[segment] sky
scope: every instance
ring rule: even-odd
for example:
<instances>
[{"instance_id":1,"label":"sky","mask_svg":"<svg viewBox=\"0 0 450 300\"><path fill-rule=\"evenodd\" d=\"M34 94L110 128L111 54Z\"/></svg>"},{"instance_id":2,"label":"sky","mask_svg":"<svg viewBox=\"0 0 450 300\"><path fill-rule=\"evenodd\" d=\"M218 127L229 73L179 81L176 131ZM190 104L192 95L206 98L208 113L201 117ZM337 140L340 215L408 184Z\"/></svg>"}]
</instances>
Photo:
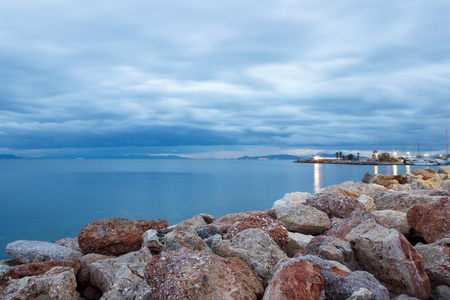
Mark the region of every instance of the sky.
<instances>
[{"instance_id":1,"label":"sky","mask_svg":"<svg viewBox=\"0 0 450 300\"><path fill-rule=\"evenodd\" d=\"M371 1L351 0L206 1L102 0L85 1L65 0L2 1L0 8L0 153L10 153L25 157L99 157L172 154L195 158L231 158L247 155L287 154L302 155L338 151L369 154L373 151L416 151L418 142L421 150L444 154L450 111L450 2L446 0Z\"/></svg>"}]
</instances>

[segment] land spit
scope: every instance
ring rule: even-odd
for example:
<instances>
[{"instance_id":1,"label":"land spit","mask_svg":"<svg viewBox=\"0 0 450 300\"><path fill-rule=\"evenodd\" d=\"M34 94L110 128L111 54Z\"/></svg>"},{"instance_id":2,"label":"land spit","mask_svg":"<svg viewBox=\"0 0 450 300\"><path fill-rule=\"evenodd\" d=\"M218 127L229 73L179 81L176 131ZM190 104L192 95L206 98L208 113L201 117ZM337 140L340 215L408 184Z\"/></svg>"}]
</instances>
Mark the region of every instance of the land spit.
<instances>
[{"instance_id":1,"label":"land spit","mask_svg":"<svg viewBox=\"0 0 450 300\"><path fill-rule=\"evenodd\" d=\"M387 162L383 161L367 160L358 160L336 159L326 159L320 158L322 159L299 159L293 162L298 163L311 163L332 164L338 164L357 165L405 165L405 163L403 162Z\"/></svg>"},{"instance_id":2,"label":"land spit","mask_svg":"<svg viewBox=\"0 0 450 300\"><path fill-rule=\"evenodd\" d=\"M109 219L99 220L85 226L75 238L65 238L54 243L22 240L7 244L6 251L13 259L0 262L0 299L156 299L373 299L450 299L450 167L441 167L438 173L432 169L418 169L406 174L391 176L366 174L361 182L349 181L322 189L314 195L301 192L288 193L265 211L236 212L217 218L202 213L170 227L165 220L143 220Z\"/></svg>"}]
</instances>

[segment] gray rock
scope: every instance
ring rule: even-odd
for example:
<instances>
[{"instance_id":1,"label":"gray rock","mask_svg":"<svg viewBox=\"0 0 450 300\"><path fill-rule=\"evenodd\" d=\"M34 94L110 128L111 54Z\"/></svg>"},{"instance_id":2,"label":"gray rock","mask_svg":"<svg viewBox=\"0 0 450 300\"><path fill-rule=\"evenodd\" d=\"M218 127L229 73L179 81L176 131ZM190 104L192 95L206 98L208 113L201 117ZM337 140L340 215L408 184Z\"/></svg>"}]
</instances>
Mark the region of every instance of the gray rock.
<instances>
[{"instance_id":1,"label":"gray rock","mask_svg":"<svg viewBox=\"0 0 450 300\"><path fill-rule=\"evenodd\" d=\"M430 298L431 288L429 279L424 270L422 259L420 256L410 244L403 235L392 229L388 230L371 219L362 223L348 233L344 239L351 243L359 265L365 270L372 274L391 291L398 294L405 294L425 299Z\"/></svg>"},{"instance_id":2,"label":"gray rock","mask_svg":"<svg viewBox=\"0 0 450 300\"><path fill-rule=\"evenodd\" d=\"M287 193L282 199L275 201L273 205L273 209L275 209L275 211L281 207L298 203L305 204L307 199L312 196L310 193L300 192L295 192L293 193Z\"/></svg>"},{"instance_id":3,"label":"gray rock","mask_svg":"<svg viewBox=\"0 0 450 300\"><path fill-rule=\"evenodd\" d=\"M348 267L351 270L355 270L359 269L356 259L351 246L349 242L345 241L333 236L316 236L309 242L305 248L304 253L314 255L326 260L332 260L337 261Z\"/></svg>"},{"instance_id":4,"label":"gray rock","mask_svg":"<svg viewBox=\"0 0 450 300\"><path fill-rule=\"evenodd\" d=\"M366 195L374 199L379 194L384 193L388 191L386 187L375 184L367 184L360 182L347 181L337 185L329 186L320 191L321 192L317 194L323 194L339 196L343 196L350 197L356 199L362 195Z\"/></svg>"},{"instance_id":5,"label":"gray rock","mask_svg":"<svg viewBox=\"0 0 450 300\"><path fill-rule=\"evenodd\" d=\"M300 203L294 203L290 204L282 205L278 206L274 206L278 219L284 223L286 227L289 231L299 232L305 234L320 234L325 230L331 227L331 223L326 213L323 212L311 206Z\"/></svg>"},{"instance_id":6,"label":"gray rock","mask_svg":"<svg viewBox=\"0 0 450 300\"><path fill-rule=\"evenodd\" d=\"M0 284L1 284L3 280L7 277L10 271L10 267L5 265L0 265Z\"/></svg>"},{"instance_id":7,"label":"gray rock","mask_svg":"<svg viewBox=\"0 0 450 300\"><path fill-rule=\"evenodd\" d=\"M91 284L104 293L102 299L149 299L150 287L144 282L144 268L152 256L150 252L147 248L143 248L139 251L133 252L121 256L117 258L112 258L98 261L90 264L89 266L90 278ZM135 298L129 298L130 295L134 295Z\"/></svg>"},{"instance_id":8,"label":"gray rock","mask_svg":"<svg viewBox=\"0 0 450 300\"><path fill-rule=\"evenodd\" d=\"M150 229L143 234L143 242L142 247L148 248L151 253L155 255L161 253L162 250L164 245L160 238L160 237L157 230L151 229Z\"/></svg>"},{"instance_id":9,"label":"gray rock","mask_svg":"<svg viewBox=\"0 0 450 300\"><path fill-rule=\"evenodd\" d=\"M288 232L288 233L290 240L286 248L286 254L290 257L294 257L294 256L299 250L304 251L306 246L311 240L314 236L310 235L307 235L299 233L292 232Z\"/></svg>"},{"instance_id":10,"label":"gray rock","mask_svg":"<svg viewBox=\"0 0 450 300\"><path fill-rule=\"evenodd\" d=\"M403 294L401 295L400 295L396 297L392 298L392 300L421 300L418 298L414 297Z\"/></svg>"},{"instance_id":11,"label":"gray rock","mask_svg":"<svg viewBox=\"0 0 450 300\"><path fill-rule=\"evenodd\" d=\"M424 268L430 279L432 286L443 285L450 286L450 238L447 238L431 244L417 244L415 247L416 251L422 256L424 264Z\"/></svg>"},{"instance_id":12,"label":"gray rock","mask_svg":"<svg viewBox=\"0 0 450 300\"><path fill-rule=\"evenodd\" d=\"M307 260L315 264L318 268L325 281L324 284L324 289L327 300L339 300L354 297L353 299L389 300L390 299L388 290L382 285L369 273L362 271L353 272L345 266L335 261L324 260L316 256L310 255L305 255L290 260ZM372 298L360 298L365 295L370 295Z\"/></svg>"},{"instance_id":13,"label":"gray rock","mask_svg":"<svg viewBox=\"0 0 450 300\"><path fill-rule=\"evenodd\" d=\"M287 259L287 256L271 238L268 233L258 228L247 229L237 234L230 240L223 240L216 245L216 254L223 257L238 257L243 261L253 270L256 275L265 281L269 278L278 262L283 259Z\"/></svg>"},{"instance_id":14,"label":"gray rock","mask_svg":"<svg viewBox=\"0 0 450 300\"><path fill-rule=\"evenodd\" d=\"M450 287L445 285L441 285L436 287L435 287L432 292L432 299L435 300L446 300L450 299Z\"/></svg>"},{"instance_id":15,"label":"gray rock","mask_svg":"<svg viewBox=\"0 0 450 300\"><path fill-rule=\"evenodd\" d=\"M28 263L40 261L46 261L59 260L67 262L71 266L76 268L83 254L80 252L67 247L48 242L36 241L20 240L10 243L6 246L6 252L17 260L23 263Z\"/></svg>"},{"instance_id":16,"label":"gray rock","mask_svg":"<svg viewBox=\"0 0 450 300\"><path fill-rule=\"evenodd\" d=\"M406 236L410 233L411 227L407 220L406 214L407 213L393 210L378 210L371 213L380 223L380 224L389 229L394 229Z\"/></svg>"},{"instance_id":17,"label":"gray rock","mask_svg":"<svg viewBox=\"0 0 450 300\"><path fill-rule=\"evenodd\" d=\"M185 225L177 225L169 232L161 237L160 236L160 240L163 244L162 251L177 251L184 247L192 250L199 251L204 251L208 252L213 253L206 243L200 238L195 230L191 226Z\"/></svg>"},{"instance_id":18,"label":"gray rock","mask_svg":"<svg viewBox=\"0 0 450 300\"><path fill-rule=\"evenodd\" d=\"M176 225L186 225L194 227L195 230L195 227L203 225L207 225L207 223L203 217L204 216L198 215L196 215L190 219L186 220L183 221Z\"/></svg>"},{"instance_id":19,"label":"gray rock","mask_svg":"<svg viewBox=\"0 0 450 300\"><path fill-rule=\"evenodd\" d=\"M0 289L0 299L11 300L49 299L62 300L77 300L76 285L76 280L74 274L73 269L69 267L54 267L43 275L26 277L19 279L12 279Z\"/></svg>"},{"instance_id":20,"label":"gray rock","mask_svg":"<svg viewBox=\"0 0 450 300\"><path fill-rule=\"evenodd\" d=\"M428 203L439 199L440 197L431 193L424 193L409 191L400 191L392 193L386 193L374 198L375 203L378 210L394 210L403 212L407 212L409 208L415 205Z\"/></svg>"},{"instance_id":21,"label":"gray rock","mask_svg":"<svg viewBox=\"0 0 450 300\"><path fill-rule=\"evenodd\" d=\"M97 261L107 259L113 257L99 254L92 253L86 255L81 258L80 265L80 269L76 276L79 283L84 286L88 286L91 284L90 279L90 275L89 268L90 264L91 264Z\"/></svg>"}]
</instances>

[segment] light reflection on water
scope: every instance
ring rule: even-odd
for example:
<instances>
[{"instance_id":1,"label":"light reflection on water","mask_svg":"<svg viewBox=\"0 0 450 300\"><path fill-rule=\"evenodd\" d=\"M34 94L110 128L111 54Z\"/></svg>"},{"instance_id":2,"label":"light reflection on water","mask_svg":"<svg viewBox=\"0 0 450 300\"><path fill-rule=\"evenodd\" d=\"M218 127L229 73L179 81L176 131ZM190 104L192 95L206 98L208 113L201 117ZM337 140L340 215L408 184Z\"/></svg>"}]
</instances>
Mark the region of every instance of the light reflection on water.
<instances>
[{"instance_id":1,"label":"light reflection on water","mask_svg":"<svg viewBox=\"0 0 450 300\"><path fill-rule=\"evenodd\" d=\"M314 192L317 193L321 188L321 164L316 163L315 165L314 163Z\"/></svg>"}]
</instances>

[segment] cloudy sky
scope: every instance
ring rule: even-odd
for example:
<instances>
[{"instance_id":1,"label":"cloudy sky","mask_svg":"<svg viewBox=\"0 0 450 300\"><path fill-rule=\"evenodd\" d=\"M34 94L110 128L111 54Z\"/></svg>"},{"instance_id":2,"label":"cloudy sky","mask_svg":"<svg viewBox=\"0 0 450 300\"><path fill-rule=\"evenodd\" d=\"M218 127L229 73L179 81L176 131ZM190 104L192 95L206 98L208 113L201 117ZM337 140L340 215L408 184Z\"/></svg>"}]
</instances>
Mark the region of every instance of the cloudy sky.
<instances>
[{"instance_id":1,"label":"cloudy sky","mask_svg":"<svg viewBox=\"0 0 450 300\"><path fill-rule=\"evenodd\" d=\"M424 151L445 151L445 129L449 129L450 101L450 2L446 0L370 1L351 0L333 1L234 1L173 1L133 0L127 1L15 0L1 2L0 10L0 153L12 153L27 157L50 156L91 156L137 154L175 154L193 157L236 157L247 154L251 155L285 153L300 154L322 151L410 151L416 149L418 141Z\"/></svg>"}]
</instances>

